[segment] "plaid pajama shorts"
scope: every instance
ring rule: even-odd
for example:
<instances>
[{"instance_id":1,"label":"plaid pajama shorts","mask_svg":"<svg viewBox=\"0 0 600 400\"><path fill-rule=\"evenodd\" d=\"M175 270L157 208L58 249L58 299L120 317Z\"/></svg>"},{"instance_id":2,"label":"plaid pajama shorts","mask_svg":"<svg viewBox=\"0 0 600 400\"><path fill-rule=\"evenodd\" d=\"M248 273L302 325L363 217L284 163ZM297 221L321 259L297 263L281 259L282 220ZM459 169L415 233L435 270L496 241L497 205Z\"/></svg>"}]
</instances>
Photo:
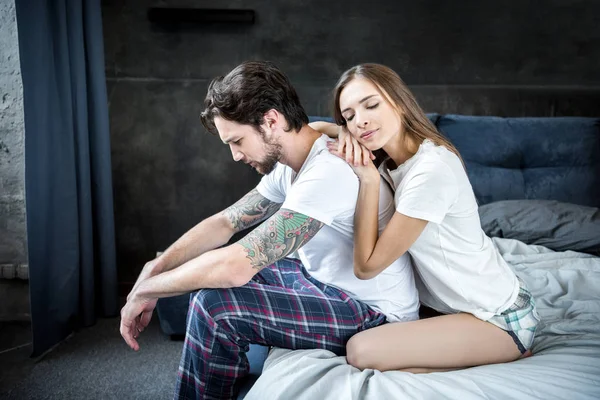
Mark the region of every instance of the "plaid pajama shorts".
<instances>
[{"instance_id":1,"label":"plaid pajama shorts","mask_svg":"<svg viewBox=\"0 0 600 400\"><path fill-rule=\"evenodd\" d=\"M385 316L367 305L336 288L322 283L311 277L299 260L284 259L262 269L247 285L226 289L204 289L192 294L187 319L186 336L179 368L175 399L235 399L241 379L248 374L249 366L246 354L251 343L293 349L327 349L339 355L345 355L345 346L350 337L359 332L385 323Z\"/></svg>"},{"instance_id":2,"label":"plaid pajama shorts","mask_svg":"<svg viewBox=\"0 0 600 400\"><path fill-rule=\"evenodd\" d=\"M506 331L512 337L522 355L532 347L536 329L540 321L540 318L535 306L535 301L533 297L522 280L518 277L520 288L519 293L515 302L506 310L500 314L494 316L488 321Z\"/></svg>"}]
</instances>

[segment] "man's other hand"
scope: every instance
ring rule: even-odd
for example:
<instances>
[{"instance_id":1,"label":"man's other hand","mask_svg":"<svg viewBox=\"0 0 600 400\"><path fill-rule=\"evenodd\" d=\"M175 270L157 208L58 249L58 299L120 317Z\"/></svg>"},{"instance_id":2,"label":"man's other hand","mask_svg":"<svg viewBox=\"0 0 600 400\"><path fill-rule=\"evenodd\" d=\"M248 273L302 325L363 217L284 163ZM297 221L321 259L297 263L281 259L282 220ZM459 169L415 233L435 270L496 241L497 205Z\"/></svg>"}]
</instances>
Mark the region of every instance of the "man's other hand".
<instances>
[{"instance_id":1,"label":"man's other hand","mask_svg":"<svg viewBox=\"0 0 600 400\"><path fill-rule=\"evenodd\" d=\"M120 332L125 341L133 350L137 351L139 350L139 346L137 339L141 333L148 325L151 319L154 308L156 307L157 299L141 299L133 290L128 297L127 302L121 311L121 315Z\"/></svg>"}]
</instances>

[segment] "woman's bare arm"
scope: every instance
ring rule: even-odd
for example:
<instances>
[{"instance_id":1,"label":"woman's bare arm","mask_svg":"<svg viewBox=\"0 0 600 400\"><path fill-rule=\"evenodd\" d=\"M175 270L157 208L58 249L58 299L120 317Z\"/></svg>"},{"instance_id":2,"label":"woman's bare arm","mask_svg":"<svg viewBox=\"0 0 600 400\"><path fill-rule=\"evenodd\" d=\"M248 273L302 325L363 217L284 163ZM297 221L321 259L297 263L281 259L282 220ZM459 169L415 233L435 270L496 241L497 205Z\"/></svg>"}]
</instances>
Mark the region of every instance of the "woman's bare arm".
<instances>
[{"instance_id":1,"label":"woman's bare arm","mask_svg":"<svg viewBox=\"0 0 600 400\"><path fill-rule=\"evenodd\" d=\"M406 252L418 238L427 225L428 221L411 217L395 212L382 234L378 238L378 217L377 213L379 185L365 184L361 183L355 218L354 251L354 273L360 279L370 279L376 276Z\"/></svg>"},{"instance_id":2,"label":"woman's bare arm","mask_svg":"<svg viewBox=\"0 0 600 400\"><path fill-rule=\"evenodd\" d=\"M354 226L354 273L360 279L371 279L377 275L405 253L420 235L427 225L427 221L410 217L396 212L386 226L380 237L378 233L378 212L380 184L381 177L371 161L364 157L366 149L361 147L358 152L355 145L354 159L362 160L363 164L354 164L353 168L359 177L360 186L355 215Z\"/></svg>"},{"instance_id":3,"label":"woman's bare arm","mask_svg":"<svg viewBox=\"0 0 600 400\"><path fill-rule=\"evenodd\" d=\"M360 279L370 279L376 276L406 252L419 236L426 226L428 221L410 217L396 212L386 226L380 237L378 233L380 177L379 172L372 162L372 154L348 134L343 150L339 149L338 145L332 143L328 144L330 152L347 161L359 178L360 186L355 213L354 226L354 273Z\"/></svg>"},{"instance_id":4,"label":"woman's bare arm","mask_svg":"<svg viewBox=\"0 0 600 400\"><path fill-rule=\"evenodd\" d=\"M309 126L317 131L325 134L331 138L338 138L341 127L333 123L323 121L309 122Z\"/></svg>"}]
</instances>

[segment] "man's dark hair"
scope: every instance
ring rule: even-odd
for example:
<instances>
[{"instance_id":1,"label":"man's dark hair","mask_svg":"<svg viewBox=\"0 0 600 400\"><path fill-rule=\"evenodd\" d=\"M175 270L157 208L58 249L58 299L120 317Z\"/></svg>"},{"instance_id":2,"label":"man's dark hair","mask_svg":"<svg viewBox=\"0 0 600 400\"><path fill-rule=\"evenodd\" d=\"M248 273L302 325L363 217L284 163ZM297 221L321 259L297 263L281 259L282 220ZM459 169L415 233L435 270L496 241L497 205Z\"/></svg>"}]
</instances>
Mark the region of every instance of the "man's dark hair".
<instances>
[{"instance_id":1,"label":"man's dark hair","mask_svg":"<svg viewBox=\"0 0 600 400\"><path fill-rule=\"evenodd\" d=\"M218 116L230 121L254 126L258 132L263 132L259 125L264 124L264 114L271 109L275 109L284 116L288 124L286 131L294 130L298 132L304 124L308 124L308 117L301 103L295 90L288 79L272 62L260 61L246 61L238 66L224 77L215 78L209 86L207 95L204 102L205 108L200 117L203 125L211 133L216 134L217 130L214 123L214 117Z\"/></svg>"}]
</instances>

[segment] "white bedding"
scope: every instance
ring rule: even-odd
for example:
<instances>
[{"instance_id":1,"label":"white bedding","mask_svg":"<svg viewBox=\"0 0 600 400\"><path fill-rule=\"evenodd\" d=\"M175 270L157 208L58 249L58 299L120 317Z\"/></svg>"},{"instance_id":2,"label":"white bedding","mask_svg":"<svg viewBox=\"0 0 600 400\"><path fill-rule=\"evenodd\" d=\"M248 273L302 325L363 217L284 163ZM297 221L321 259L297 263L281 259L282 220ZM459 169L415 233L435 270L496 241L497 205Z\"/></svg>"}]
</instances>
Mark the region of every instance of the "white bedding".
<instances>
[{"instance_id":1,"label":"white bedding","mask_svg":"<svg viewBox=\"0 0 600 400\"><path fill-rule=\"evenodd\" d=\"M532 357L510 363L484 366L451 372L424 374L413 374L395 371L381 372L374 370L361 371L347 364L345 359L325 350L297 350L273 349L267 359L263 373L245 399L333 400L348 399L380 400L385 399L558 399L563 400L600 399L600 258L576 252L555 252L540 246L529 246L515 240L494 238L494 242L503 256L528 285L536 299L542 322L535 339Z\"/></svg>"}]
</instances>

